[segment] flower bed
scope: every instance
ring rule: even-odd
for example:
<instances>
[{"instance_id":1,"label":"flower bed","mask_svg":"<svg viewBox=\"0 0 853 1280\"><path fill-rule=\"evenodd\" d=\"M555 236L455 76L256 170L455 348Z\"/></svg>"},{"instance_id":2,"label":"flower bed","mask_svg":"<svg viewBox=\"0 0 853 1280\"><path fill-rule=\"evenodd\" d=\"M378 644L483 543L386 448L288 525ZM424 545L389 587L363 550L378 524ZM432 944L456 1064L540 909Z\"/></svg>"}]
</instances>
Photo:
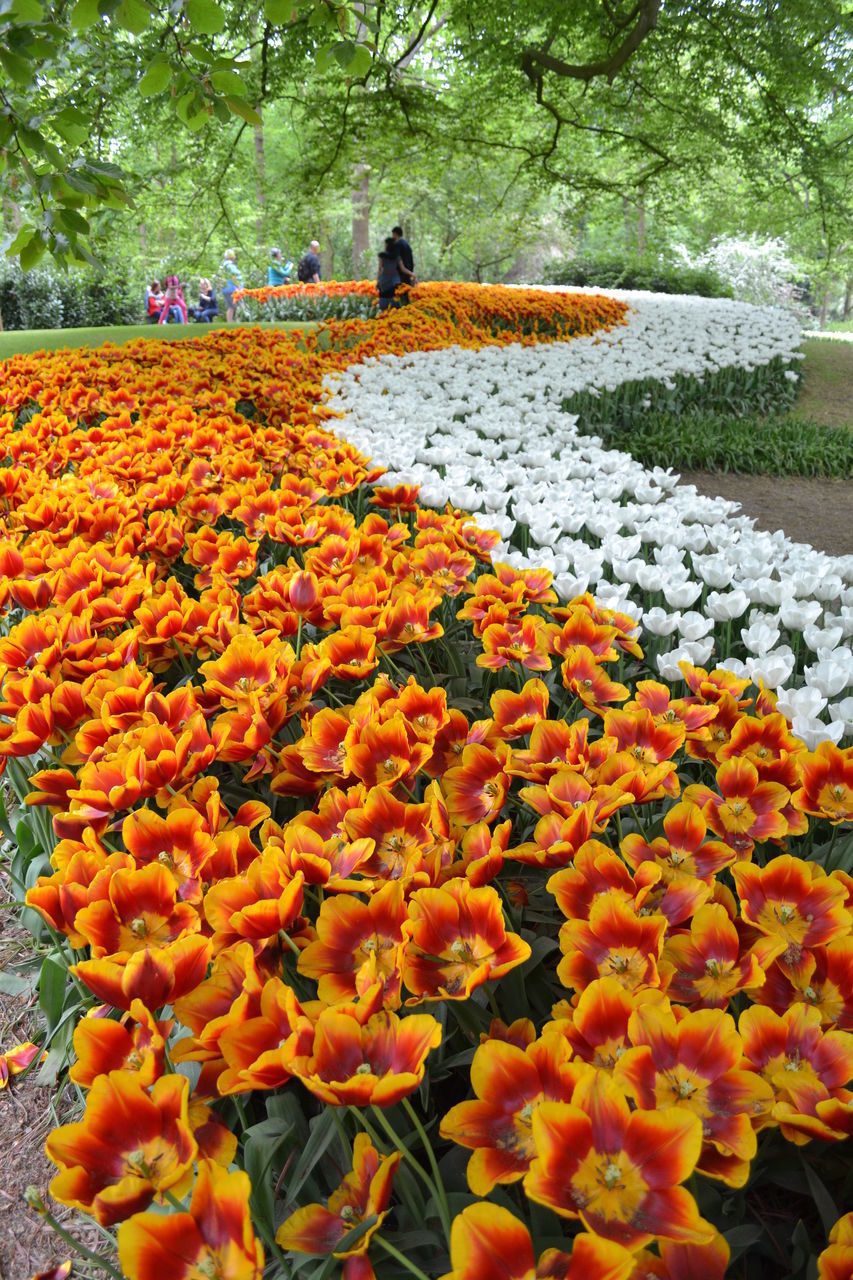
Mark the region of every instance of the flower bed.
<instances>
[{"instance_id":1,"label":"flower bed","mask_svg":"<svg viewBox=\"0 0 853 1280\"><path fill-rule=\"evenodd\" d=\"M332 282L317 285L298 282L286 285L236 290L234 300L240 309L240 318L249 321L327 321L332 319L373 318L378 314L378 295L376 287L372 282Z\"/></svg>"},{"instance_id":2,"label":"flower bed","mask_svg":"<svg viewBox=\"0 0 853 1280\"><path fill-rule=\"evenodd\" d=\"M496 381L496 416L473 433L463 384L431 405L419 372L462 344L488 365L529 375L545 422L564 396L523 359L557 334L562 357L628 330L623 305L608 299L433 288L419 304L372 323L350 321L303 340L271 331L212 332L199 339L12 360L5 370L2 756L19 803L12 872L48 953L39 978L46 1042L0 1057L0 1082L39 1065L44 1079L66 1070L85 1095L85 1117L50 1134L54 1197L91 1215L117 1239L120 1272L131 1280L281 1276L530 1280L534 1272L570 1280L719 1277L743 1254L768 1277L781 1256L808 1264L843 1206L853 1077L853 925L848 826L853 814L853 752L823 741L813 752L792 733L771 691L730 670L683 662L684 693L654 679L632 613L526 561L502 537L427 490L476 438L503 444L515 424L533 427L523 386ZM445 464L432 457L421 500L413 483L385 476L335 431L322 380L335 373L344 404L356 406L354 362L363 399L343 430L366 437L371 412L399 410L368 444L398 467L413 441L400 376L420 388L425 438L456 415L459 448ZM554 457L582 457L597 476L603 455L571 427L562 451L526 459L547 474ZM637 503L672 502L665 472L647 478ZM853 1224L840 1220L820 1274L848 1249ZM765 1228L767 1204L784 1205L773 1238ZM580 504L581 474L559 491ZM626 491L614 473L611 502Z\"/></svg>"},{"instance_id":3,"label":"flower bed","mask_svg":"<svg viewBox=\"0 0 853 1280\"><path fill-rule=\"evenodd\" d=\"M711 659L778 692L784 710L808 744L853 735L853 653L853 558L837 559L757 530L725 500L700 497L659 466L650 472L624 453L604 448L590 429L654 407L677 413L704 395L712 406L732 401L754 408L785 401L795 384L799 326L783 311L729 302L635 295L627 325L568 344L475 352L451 349L384 359L349 370L336 384L335 406L347 413L342 429L361 450L383 460L391 481L420 484L421 499L439 507L449 500L500 531L503 541L494 553L518 567L548 566L563 600L593 588L598 598L642 618L647 631L647 655L667 681L681 683L680 661L705 664Z\"/></svg>"}]
</instances>

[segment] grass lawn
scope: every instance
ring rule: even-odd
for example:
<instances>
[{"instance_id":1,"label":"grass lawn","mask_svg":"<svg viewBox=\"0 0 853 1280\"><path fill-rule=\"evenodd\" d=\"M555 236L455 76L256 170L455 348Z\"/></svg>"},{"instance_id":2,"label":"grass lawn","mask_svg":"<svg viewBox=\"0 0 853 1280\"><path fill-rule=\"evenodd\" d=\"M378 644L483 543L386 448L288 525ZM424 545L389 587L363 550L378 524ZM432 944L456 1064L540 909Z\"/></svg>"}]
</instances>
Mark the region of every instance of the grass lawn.
<instances>
[{"instance_id":1,"label":"grass lawn","mask_svg":"<svg viewBox=\"0 0 853 1280\"><path fill-rule=\"evenodd\" d=\"M61 329L6 331L0 332L0 360L19 354L66 348L97 347L109 342L121 344L140 337L170 341L202 336L211 329L236 328L246 327L245 323L222 323L211 325L194 324L182 325L155 325L141 324L121 326ZM314 323L263 322L253 327L293 330L311 330L318 326Z\"/></svg>"},{"instance_id":2,"label":"grass lawn","mask_svg":"<svg viewBox=\"0 0 853 1280\"><path fill-rule=\"evenodd\" d=\"M827 426L853 427L853 343L808 338L803 344L806 359L803 363L804 381L793 412L794 416Z\"/></svg>"}]
</instances>

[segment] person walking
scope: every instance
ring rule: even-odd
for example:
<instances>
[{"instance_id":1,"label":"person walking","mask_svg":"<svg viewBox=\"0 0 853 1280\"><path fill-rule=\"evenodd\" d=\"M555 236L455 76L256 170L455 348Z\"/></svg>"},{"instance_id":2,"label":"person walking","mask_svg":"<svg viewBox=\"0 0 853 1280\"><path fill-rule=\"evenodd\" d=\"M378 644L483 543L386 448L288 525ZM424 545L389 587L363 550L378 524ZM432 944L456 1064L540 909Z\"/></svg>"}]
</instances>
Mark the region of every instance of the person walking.
<instances>
[{"instance_id":1,"label":"person walking","mask_svg":"<svg viewBox=\"0 0 853 1280\"><path fill-rule=\"evenodd\" d=\"M270 252L271 261L268 267L268 287L279 287L290 282L291 262L283 263L282 252L279 248L272 248Z\"/></svg>"},{"instance_id":2,"label":"person walking","mask_svg":"<svg viewBox=\"0 0 853 1280\"><path fill-rule=\"evenodd\" d=\"M308 251L300 261L297 270L298 280L303 283L312 283L319 284L321 280L321 266L318 254L320 246L318 241L312 239Z\"/></svg>"},{"instance_id":3,"label":"person walking","mask_svg":"<svg viewBox=\"0 0 853 1280\"><path fill-rule=\"evenodd\" d=\"M378 253L378 265L377 288L379 296L378 308L380 313L387 309L399 307L401 301L395 297L396 291L401 282L401 277L398 270L399 262L396 256L387 248Z\"/></svg>"},{"instance_id":4,"label":"person walking","mask_svg":"<svg viewBox=\"0 0 853 1280\"><path fill-rule=\"evenodd\" d=\"M228 249L225 253L221 271L223 278L223 297L225 302L226 316L226 321L233 321L236 317L236 306L233 299L233 295L237 290L242 289L243 283L242 271L238 266L236 261L237 255L237 249Z\"/></svg>"},{"instance_id":5,"label":"person walking","mask_svg":"<svg viewBox=\"0 0 853 1280\"><path fill-rule=\"evenodd\" d=\"M417 284L417 279L415 274L413 252L410 244L403 234L402 226L397 225L392 228L392 238L399 261L400 274L403 282L413 286Z\"/></svg>"}]
</instances>

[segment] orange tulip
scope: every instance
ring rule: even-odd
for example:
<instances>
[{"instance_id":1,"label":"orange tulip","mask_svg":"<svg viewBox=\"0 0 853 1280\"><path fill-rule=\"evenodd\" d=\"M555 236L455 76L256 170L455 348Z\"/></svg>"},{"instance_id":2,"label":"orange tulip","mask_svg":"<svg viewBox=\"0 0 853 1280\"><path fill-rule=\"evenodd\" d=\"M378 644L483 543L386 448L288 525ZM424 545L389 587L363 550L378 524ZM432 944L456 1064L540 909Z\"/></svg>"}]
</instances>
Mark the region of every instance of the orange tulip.
<instances>
[{"instance_id":1,"label":"orange tulip","mask_svg":"<svg viewBox=\"0 0 853 1280\"><path fill-rule=\"evenodd\" d=\"M440 1280L544 1280L547 1276L555 1280L630 1280L634 1269L634 1255L617 1243L591 1234L581 1233L574 1238L571 1255L554 1249L545 1250L536 1264L532 1241L526 1227L504 1207L484 1202L468 1206L454 1219L451 1229L451 1271Z\"/></svg>"},{"instance_id":2,"label":"orange tulip","mask_svg":"<svg viewBox=\"0 0 853 1280\"><path fill-rule=\"evenodd\" d=\"M758 1145L750 1117L766 1108L773 1094L766 1082L754 1072L740 1069L743 1044L730 1015L711 1009L687 1013L677 1021L672 1011L662 1006L645 1004L632 1013L628 1031L632 1044L616 1064L614 1078L641 1107L652 1110L675 1106L694 1112L702 1122L703 1148L696 1168L734 1187L744 1186Z\"/></svg>"},{"instance_id":3,"label":"orange tulip","mask_svg":"<svg viewBox=\"0 0 853 1280\"><path fill-rule=\"evenodd\" d=\"M684 798L700 805L711 830L733 848L739 858L748 857L756 840L760 842L783 837L789 828L782 811L790 797L789 791L779 783L761 782L755 766L747 759L730 759L717 768L718 793L701 784L690 785L685 791Z\"/></svg>"},{"instance_id":4,"label":"orange tulip","mask_svg":"<svg viewBox=\"0 0 853 1280\"><path fill-rule=\"evenodd\" d=\"M845 887L815 864L782 854L762 867L747 863L736 864L732 870L741 904L742 917L762 933L785 942L784 959L786 963L797 964L803 949L826 944L836 938L848 935L853 925L853 915L847 908L847 895Z\"/></svg>"},{"instance_id":5,"label":"orange tulip","mask_svg":"<svg viewBox=\"0 0 853 1280\"><path fill-rule=\"evenodd\" d=\"M724 1009L738 991L754 992L765 983L765 969L785 946L780 939L762 938L752 945L745 943L724 906L719 903L707 903L697 910L691 923L690 931L676 933L667 938L660 961L670 975L668 993L672 999L688 1005Z\"/></svg>"},{"instance_id":6,"label":"orange tulip","mask_svg":"<svg viewBox=\"0 0 853 1280\"><path fill-rule=\"evenodd\" d=\"M57 1127L47 1138L46 1153L60 1169L51 1182L51 1194L57 1201L90 1213L102 1226L110 1226L147 1207L155 1197L169 1190L181 1195L188 1188L197 1147L187 1119L188 1079L178 1075L163 1075L147 1092L134 1072L116 1071L95 1080L88 1095L83 1121Z\"/></svg>"},{"instance_id":7,"label":"orange tulip","mask_svg":"<svg viewBox=\"0 0 853 1280\"><path fill-rule=\"evenodd\" d=\"M760 1125L778 1123L784 1135L792 1142L802 1144L815 1136L827 1141L840 1141L853 1132L853 1094L844 1087L853 1078L853 1034L841 1031L822 1032L820 1012L816 1009L798 1003L779 1016L767 1007L753 1006L741 1013L739 1028L744 1047L744 1065L750 1070L760 1073L771 1086L775 1100L760 1117Z\"/></svg>"},{"instance_id":8,"label":"orange tulip","mask_svg":"<svg viewBox=\"0 0 853 1280\"><path fill-rule=\"evenodd\" d=\"M499 1039L487 1039L476 1051L471 1068L471 1081L477 1100L460 1103L449 1111L441 1121L440 1135L474 1151L467 1168L468 1185L476 1196L488 1196L495 1186L520 1180L526 1172L535 1153L532 1129L532 1115L544 1099L569 1101L580 1074L589 1069L584 1065L571 1062L571 1049L567 1039L558 1035L547 1035L524 1047Z\"/></svg>"},{"instance_id":9,"label":"orange tulip","mask_svg":"<svg viewBox=\"0 0 853 1280\"><path fill-rule=\"evenodd\" d=\"M506 931L499 894L490 887L474 888L465 880L452 880L440 888L424 888L413 893L408 910L411 934L403 949L402 973L404 985L413 993L410 1005L425 1000L467 999L473 990L487 981L497 979L528 959L531 947L520 936Z\"/></svg>"},{"instance_id":10,"label":"orange tulip","mask_svg":"<svg viewBox=\"0 0 853 1280\"><path fill-rule=\"evenodd\" d=\"M313 1094L329 1105L363 1107L368 1105L391 1106L416 1090L423 1079L425 1062L429 1052L442 1041L441 1025L429 1015L410 1015L402 1019L390 1010L371 1014L369 1003L362 1012L361 1006L331 1008L319 1013L311 1051L293 1056L288 1062L288 1069Z\"/></svg>"},{"instance_id":11,"label":"orange tulip","mask_svg":"<svg viewBox=\"0 0 853 1280\"><path fill-rule=\"evenodd\" d=\"M680 1186L694 1170L702 1147L702 1124L698 1116L675 1106L653 1111L631 1111L621 1090L604 1074L589 1073L578 1082L571 1103L543 1102L532 1117L536 1156L523 1182L527 1196L565 1216L580 1219L589 1231L634 1250L659 1237L681 1243L702 1243L714 1237L713 1228L700 1217L693 1197Z\"/></svg>"},{"instance_id":12,"label":"orange tulip","mask_svg":"<svg viewBox=\"0 0 853 1280\"><path fill-rule=\"evenodd\" d=\"M848 1280L853 1273L853 1213L848 1213L837 1221L829 1233L828 1247L818 1256L818 1280Z\"/></svg>"},{"instance_id":13,"label":"orange tulip","mask_svg":"<svg viewBox=\"0 0 853 1280\"><path fill-rule=\"evenodd\" d=\"M130 1013L117 1022L99 1013L91 1013L77 1024L74 1030L73 1043L77 1061L69 1069L70 1079L83 1088L89 1088L99 1076L122 1069L137 1073L140 1084L149 1086L164 1073L166 1040L173 1025L170 1021L158 1022L140 1000L131 1003Z\"/></svg>"},{"instance_id":14,"label":"orange tulip","mask_svg":"<svg viewBox=\"0 0 853 1280\"><path fill-rule=\"evenodd\" d=\"M380 1228L389 1210L393 1179L401 1159L399 1151L385 1157L379 1154L366 1134L360 1133L355 1136L353 1148L353 1167L327 1202L327 1206L312 1204L297 1210L288 1217L276 1232L276 1242L282 1249L317 1255L333 1254L340 1259L366 1254L372 1237ZM345 1236L361 1223L370 1218L375 1218L350 1248L340 1250L338 1246Z\"/></svg>"},{"instance_id":15,"label":"orange tulip","mask_svg":"<svg viewBox=\"0 0 853 1280\"><path fill-rule=\"evenodd\" d=\"M264 1268L264 1250L254 1234L249 1205L251 1185L247 1174L241 1171L228 1172L214 1161L200 1160L188 1212L161 1214L149 1212L138 1213L121 1225L118 1232L119 1261L127 1280L189 1280L193 1276L211 1276L228 1280L261 1280Z\"/></svg>"},{"instance_id":16,"label":"orange tulip","mask_svg":"<svg viewBox=\"0 0 853 1280\"><path fill-rule=\"evenodd\" d=\"M374 893L366 904L353 897L344 896L327 900L322 904L316 924L317 941L310 943L299 955L298 972L318 982L318 995L327 1005L351 999L371 988L375 982L380 982L383 1008L398 1009L401 1002L401 967L404 941L409 932L408 914L400 881L391 881Z\"/></svg>"},{"instance_id":17,"label":"orange tulip","mask_svg":"<svg viewBox=\"0 0 853 1280\"><path fill-rule=\"evenodd\" d=\"M795 807L808 814L826 818L834 824L853 818L853 748L842 749L829 742L821 742L813 752L803 754L798 760L803 782L803 786L794 793L792 800Z\"/></svg>"}]
</instances>

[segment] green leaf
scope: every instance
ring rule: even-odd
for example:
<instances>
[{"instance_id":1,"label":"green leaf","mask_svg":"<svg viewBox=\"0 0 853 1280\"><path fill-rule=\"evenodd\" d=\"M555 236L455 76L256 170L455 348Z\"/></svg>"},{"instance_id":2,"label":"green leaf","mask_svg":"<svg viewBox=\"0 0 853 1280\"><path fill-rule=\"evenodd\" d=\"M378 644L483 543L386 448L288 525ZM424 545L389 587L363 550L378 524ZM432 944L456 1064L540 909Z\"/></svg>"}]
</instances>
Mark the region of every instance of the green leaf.
<instances>
[{"instance_id":1,"label":"green leaf","mask_svg":"<svg viewBox=\"0 0 853 1280\"><path fill-rule=\"evenodd\" d=\"M811 1167L807 1158L803 1156L802 1163L812 1198L820 1216L825 1232L828 1233L841 1215L841 1211L834 1201L832 1196L821 1179Z\"/></svg>"},{"instance_id":2,"label":"green leaf","mask_svg":"<svg viewBox=\"0 0 853 1280\"><path fill-rule=\"evenodd\" d=\"M245 97L246 87L240 75L229 69L223 69L211 73L209 78L212 84L218 91L228 94L235 94L239 97Z\"/></svg>"},{"instance_id":3,"label":"green leaf","mask_svg":"<svg viewBox=\"0 0 853 1280\"><path fill-rule=\"evenodd\" d=\"M17 54L11 53L7 50L0 48L0 62L11 79L20 84L31 85L33 78L34 70L32 64L25 58Z\"/></svg>"},{"instance_id":4,"label":"green leaf","mask_svg":"<svg viewBox=\"0 0 853 1280\"><path fill-rule=\"evenodd\" d=\"M67 970L53 957L48 956L43 963L39 979L39 1005L45 1016L48 1034L58 1025L63 1009L68 978Z\"/></svg>"},{"instance_id":5,"label":"green leaf","mask_svg":"<svg viewBox=\"0 0 853 1280\"><path fill-rule=\"evenodd\" d=\"M274 25L281 25L289 23L293 19L295 12L294 0L265 0L264 10L267 20Z\"/></svg>"},{"instance_id":6,"label":"green leaf","mask_svg":"<svg viewBox=\"0 0 853 1280\"><path fill-rule=\"evenodd\" d=\"M275 1228L274 1211L274 1191L272 1179L270 1175L272 1163L279 1148L292 1133L292 1126L284 1121L272 1118L252 1127L246 1131L243 1158L244 1169L249 1175L252 1186L252 1202L253 1216L259 1218L272 1234Z\"/></svg>"},{"instance_id":7,"label":"green leaf","mask_svg":"<svg viewBox=\"0 0 853 1280\"><path fill-rule=\"evenodd\" d=\"M310 1136L303 1149L302 1154L292 1173L288 1178L287 1188L289 1197L295 1202L303 1185L318 1164L337 1132L331 1107L327 1107L321 1114L312 1121Z\"/></svg>"},{"instance_id":8,"label":"green leaf","mask_svg":"<svg viewBox=\"0 0 853 1280\"><path fill-rule=\"evenodd\" d=\"M197 97L196 90L193 88L179 98L176 104L176 112L178 116L184 123L188 122L191 111L194 107L197 101Z\"/></svg>"},{"instance_id":9,"label":"green leaf","mask_svg":"<svg viewBox=\"0 0 853 1280\"><path fill-rule=\"evenodd\" d=\"M345 69L349 66L356 52L356 45L352 42L347 40L336 43L332 49L332 55L341 67Z\"/></svg>"},{"instance_id":10,"label":"green leaf","mask_svg":"<svg viewBox=\"0 0 853 1280\"><path fill-rule=\"evenodd\" d=\"M171 82L173 74L172 67L166 59L157 58L150 63L140 81L138 87L143 97L151 97L163 92Z\"/></svg>"},{"instance_id":11,"label":"green leaf","mask_svg":"<svg viewBox=\"0 0 853 1280\"><path fill-rule=\"evenodd\" d=\"M360 78L367 74L371 68L373 63L373 58L369 49L364 45L357 45L349 62L344 66L349 75L355 78Z\"/></svg>"},{"instance_id":12,"label":"green leaf","mask_svg":"<svg viewBox=\"0 0 853 1280\"><path fill-rule=\"evenodd\" d=\"M22 270L28 271L38 263L46 251L46 245L40 234L37 231L20 251L19 258Z\"/></svg>"},{"instance_id":13,"label":"green leaf","mask_svg":"<svg viewBox=\"0 0 853 1280\"><path fill-rule=\"evenodd\" d=\"M139 34L146 30L150 19L150 11L147 5L140 0L121 0L116 13L116 19L123 28L134 34Z\"/></svg>"},{"instance_id":14,"label":"green leaf","mask_svg":"<svg viewBox=\"0 0 853 1280\"><path fill-rule=\"evenodd\" d=\"M7 995L12 996L28 995L32 994L32 983L14 973L0 970L0 992Z\"/></svg>"},{"instance_id":15,"label":"green leaf","mask_svg":"<svg viewBox=\"0 0 853 1280\"><path fill-rule=\"evenodd\" d=\"M11 16L24 23L37 23L42 21L44 17L44 10L40 0L14 0L9 12Z\"/></svg>"},{"instance_id":16,"label":"green leaf","mask_svg":"<svg viewBox=\"0 0 853 1280\"><path fill-rule=\"evenodd\" d=\"M50 120L51 125L63 139L74 146L78 146L89 136L90 128L90 122L82 112L70 107L66 107Z\"/></svg>"},{"instance_id":17,"label":"green leaf","mask_svg":"<svg viewBox=\"0 0 853 1280\"><path fill-rule=\"evenodd\" d=\"M56 211L55 215L57 221L64 230L73 234L88 234L90 230L90 223L78 212L72 208L65 207Z\"/></svg>"},{"instance_id":18,"label":"green leaf","mask_svg":"<svg viewBox=\"0 0 853 1280\"><path fill-rule=\"evenodd\" d=\"M225 17L219 5L213 0L187 0L186 13L191 25L199 32L206 35L211 35L219 32L225 27Z\"/></svg>"},{"instance_id":19,"label":"green leaf","mask_svg":"<svg viewBox=\"0 0 853 1280\"><path fill-rule=\"evenodd\" d=\"M231 112L253 125L262 125L262 119L258 112L250 106L248 102L241 98L236 98L230 95L225 97L225 101Z\"/></svg>"},{"instance_id":20,"label":"green leaf","mask_svg":"<svg viewBox=\"0 0 853 1280\"><path fill-rule=\"evenodd\" d=\"M71 25L77 31L85 31L97 22L100 16L99 5L100 0L77 0L71 15Z\"/></svg>"}]
</instances>

